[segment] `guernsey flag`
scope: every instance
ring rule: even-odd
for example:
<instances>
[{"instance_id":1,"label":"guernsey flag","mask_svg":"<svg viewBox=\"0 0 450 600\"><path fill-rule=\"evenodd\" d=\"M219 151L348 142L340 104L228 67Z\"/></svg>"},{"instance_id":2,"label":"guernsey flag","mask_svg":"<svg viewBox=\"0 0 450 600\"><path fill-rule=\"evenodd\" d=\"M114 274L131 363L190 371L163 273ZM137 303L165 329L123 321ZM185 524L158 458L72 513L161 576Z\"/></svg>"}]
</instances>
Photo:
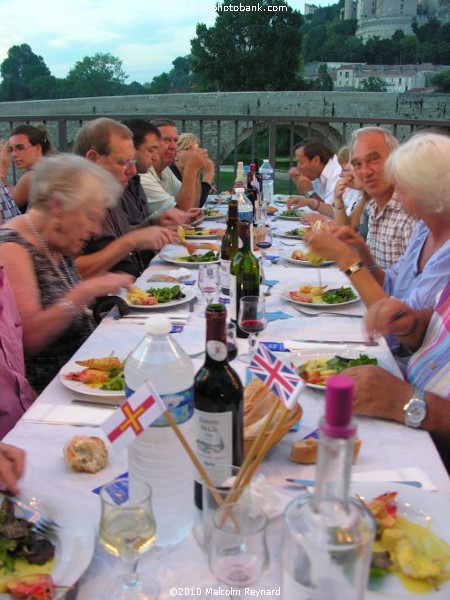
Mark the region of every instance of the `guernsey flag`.
<instances>
[{"instance_id":1,"label":"guernsey flag","mask_svg":"<svg viewBox=\"0 0 450 600\"><path fill-rule=\"evenodd\" d=\"M102 427L108 438L115 448L119 450L127 446L167 409L153 385L147 380L143 385L138 388L110 417L103 422Z\"/></svg>"}]
</instances>

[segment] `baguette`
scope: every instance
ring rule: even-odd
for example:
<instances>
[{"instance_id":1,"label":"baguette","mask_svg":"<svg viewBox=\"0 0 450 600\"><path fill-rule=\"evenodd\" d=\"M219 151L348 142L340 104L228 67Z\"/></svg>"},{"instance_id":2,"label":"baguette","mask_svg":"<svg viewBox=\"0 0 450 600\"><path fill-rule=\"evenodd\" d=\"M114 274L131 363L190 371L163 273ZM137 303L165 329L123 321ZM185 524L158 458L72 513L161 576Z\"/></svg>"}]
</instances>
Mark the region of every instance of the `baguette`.
<instances>
[{"instance_id":1,"label":"baguette","mask_svg":"<svg viewBox=\"0 0 450 600\"><path fill-rule=\"evenodd\" d=\"M297 441L292 444L291 448L290 461L301 464L316 464L317 458L319 440L315 438L309 438ZM353 463L356 462L362 442L360 438L356 438L355 441L354 448Z\"/></svg>"},{"instance_id":2,"label":"baguette","mask_svg":"<svg viewBox=\"0 0 450 600\"><path fill-rule=\"evenodd\" d=\"M64 448L64 454L67 466L77 472L85 472L93 474L97 472L108 464L108 450L103 440L98 437L90 436L76 435L68 441Z\"/></svg>"}]
</instances>

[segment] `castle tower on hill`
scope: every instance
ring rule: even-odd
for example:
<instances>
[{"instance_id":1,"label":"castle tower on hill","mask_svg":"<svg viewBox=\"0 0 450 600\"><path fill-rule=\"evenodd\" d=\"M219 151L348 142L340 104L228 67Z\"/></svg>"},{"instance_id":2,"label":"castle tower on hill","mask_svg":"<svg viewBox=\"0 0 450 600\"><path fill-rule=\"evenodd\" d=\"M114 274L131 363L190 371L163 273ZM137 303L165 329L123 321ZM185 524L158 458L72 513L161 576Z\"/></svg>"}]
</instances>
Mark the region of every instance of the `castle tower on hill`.
<instances>
[{"instance_id":1,"label":"castle tower on hill","mask_svg":"<svg viewBox=\"0 0 450 600\"><path fill-rule=\"evenodd\" d=\"M406 34L412 33L412 22L415 18L419 25L425 25L431 17L435 17L444 22L450 20L450 0L357 0L356 13L358 24L356 35L367 41L370 37L389 38L399 29ZM344 19L351 13L353 3L346 0L344 10Z\"/></svg>"}]
</instances>

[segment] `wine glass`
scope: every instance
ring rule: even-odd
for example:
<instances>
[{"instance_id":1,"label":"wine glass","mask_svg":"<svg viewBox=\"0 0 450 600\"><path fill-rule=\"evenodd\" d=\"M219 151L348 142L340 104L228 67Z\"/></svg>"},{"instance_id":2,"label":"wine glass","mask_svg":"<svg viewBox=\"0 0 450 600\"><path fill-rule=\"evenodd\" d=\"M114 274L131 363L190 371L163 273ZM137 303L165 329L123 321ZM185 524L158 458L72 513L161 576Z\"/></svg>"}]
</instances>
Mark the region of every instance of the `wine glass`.
<instances>
[{"instance_id":1,"label":"wine glass","mask_svg":"<svg viewBox=\"0 0 450 600\"><path fill-rule=\"evenodd\" d=\"M220 285L220 281L219 264L200 264L199 269L198 286L202 293L206 298L206 304L208 305L212 303L214 295L219 289Z\"/></svg>"},{"instance_id":2,"label":"wine glass","mask_svg":"<svg viewBox=\"0 0 450 600\"><path fill-rule=\"evenodd\" d=\"M239 311L238 322L239 327L245 332L249 334L249 350L247 354L240 355L239 358L242 362L251 363L255 350L256 336L259 332L263 331L267 324L267 318L264 298L257 296L245 296L241 298Z\"/></svg>"},{"instance_id":3,"label":"wine glass","mask_svg":"<svg viewBox=\"0 0 450 600\"><path fill-rule=\"evenodd\" d=\"M271 247L273 242L273 235L271 226L268 224L264 225L258 225L255 233L256 239L255 244L261 251L261 256L262 262L264 266L269 266L272 264L266 258L266 254L265 250Z\"/></svg>"},{"instance_id":4,"label":"wine glass","mask_svg":"<svg viewBox=\"0 0 450 600\"><path fill-rule=\"evenodd\" d=\"M151 487L146 483L137 479L130 480L125 477L113 481L103 486L100 491L101 507L100 534L100 541L107 551L116 556L120 557L127 571L125 575L116 578L110 583L105 591L105 597L109 600L157 600L160 591L158 583L153 578L138 576L136 569L139 556L149 550L156 540L156 523L153 513L151 500L152 492Z\"/></svg>"}]
</instances>

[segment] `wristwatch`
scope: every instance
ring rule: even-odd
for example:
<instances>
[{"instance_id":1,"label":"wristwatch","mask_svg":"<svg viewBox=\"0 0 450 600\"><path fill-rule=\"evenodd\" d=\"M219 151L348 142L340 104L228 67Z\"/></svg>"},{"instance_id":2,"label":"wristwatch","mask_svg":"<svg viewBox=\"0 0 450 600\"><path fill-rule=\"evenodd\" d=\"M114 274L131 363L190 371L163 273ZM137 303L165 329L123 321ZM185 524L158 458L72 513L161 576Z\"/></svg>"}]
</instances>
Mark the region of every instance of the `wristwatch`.
<instances>
[{"instance_id":1,"label":"wristwatch","mask_svg":"<svg viewBox=\"0 0 450 600\"><path fill-rule=\"evenodd\" d=\"M403 406L403 412L406 426L415 428L419 428L427 415L427 407L424 398L424 392L414 387L412 398Z\"/></svg>"},{"instance_id":2,"label":"wristwatch","mask_svg":"<svg viewBox=\"0 0 450 600\"><path fill-rule=\"evenodd\" d=\"M305 194L305 197L310 198L316 193L314 189L309 191L308 190Z\"/></svg>"}]
</instances>

